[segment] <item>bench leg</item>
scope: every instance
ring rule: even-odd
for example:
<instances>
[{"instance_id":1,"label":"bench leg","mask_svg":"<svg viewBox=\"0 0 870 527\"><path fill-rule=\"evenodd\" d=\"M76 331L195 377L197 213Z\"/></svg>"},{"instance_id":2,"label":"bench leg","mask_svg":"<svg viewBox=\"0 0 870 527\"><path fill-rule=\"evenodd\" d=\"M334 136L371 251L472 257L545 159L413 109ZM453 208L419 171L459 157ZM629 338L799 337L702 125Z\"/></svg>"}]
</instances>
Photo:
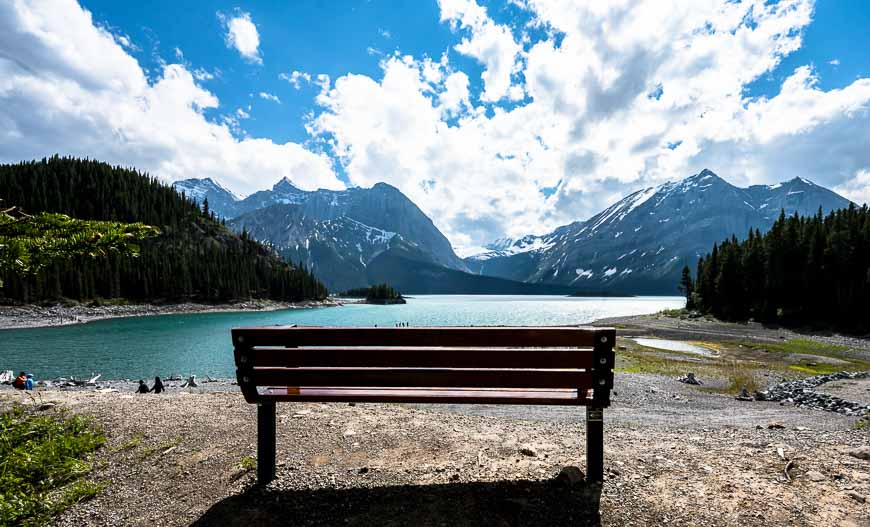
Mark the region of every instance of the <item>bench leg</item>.
<instances>
[{"instance_id":1,"label":"bench leg","mask_svg":"<svg viewBox=\"0 0 870 527\"><path fill-rule=\"evenodd\" d=\"M599 407L586 407L586 414L587 438L586 444L587 450L586 456L587 458L587 482L603 483L604 475L603 444L603 409Z\"/></svg>"},{"instance_id":2,"label":"bench leg","mask_svg":"<svg viewBox=\"0 0 870 527\"><path fill-rule=\"evenodd\" d=\"M274 401L257 402L258 414L257 438L258 444L257 471L257 477L259 485L265 485L272 481L275 477L276 465L276 407Z\"/></svg>"}]
</instances>

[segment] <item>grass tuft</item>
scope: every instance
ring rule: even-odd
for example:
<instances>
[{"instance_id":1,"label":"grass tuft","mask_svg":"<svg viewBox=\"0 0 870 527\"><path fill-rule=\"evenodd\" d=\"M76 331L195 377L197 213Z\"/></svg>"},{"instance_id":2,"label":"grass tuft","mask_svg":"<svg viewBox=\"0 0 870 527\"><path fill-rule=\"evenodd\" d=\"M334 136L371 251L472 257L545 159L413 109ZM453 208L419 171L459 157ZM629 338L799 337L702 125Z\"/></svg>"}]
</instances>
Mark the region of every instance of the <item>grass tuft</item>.
<instances>
[{"instance_id":1,"label":"grass tuft","mask_svg":"<svg viewBox=\"0 0 870 527\"><path fill-rule=\"evenodd\" d=\"M250 456L244 456L240 461L239 465L242 470L250 471L256 469L257 465L257 458Z\"/></svg>"},{"instance_id":2,"label":"grass tuft","mask_svg":"<svg viewBox=\"0 0 870 527\"><path fill-rule=\"evenodd\" d=\"M0 525L13 525L27 527L47 524L57 514L74 504L94 496L101 491L105 485L82 479L92 470L87 460L89 455L105 443L105 436L91 425L90 421L80 416L69 417L50 415L37 415L18 406L0 414Z\"/></svg>"}]
</instances>

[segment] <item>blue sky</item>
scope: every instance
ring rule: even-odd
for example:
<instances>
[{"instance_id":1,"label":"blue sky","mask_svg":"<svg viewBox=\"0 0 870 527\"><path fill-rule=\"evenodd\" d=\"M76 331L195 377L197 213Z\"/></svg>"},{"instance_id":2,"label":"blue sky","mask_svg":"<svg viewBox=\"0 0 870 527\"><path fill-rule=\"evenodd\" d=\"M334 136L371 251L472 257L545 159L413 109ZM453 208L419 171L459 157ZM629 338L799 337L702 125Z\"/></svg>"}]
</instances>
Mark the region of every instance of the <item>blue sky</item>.
<instances>
[{"instance_id":1,"label":"blue sky","mask_svg":"<svg viewBox=\"0 0 870 527\"><path fill-rule=\"evenodd\" d=\"M234 2L123 2L96 0L26 0L0 6L0 140L0 161L15 161L57 153L93 157L146 170L168 180L211 176L241 195L269 187L284 176L307 188L393 183L415 201L462 251L470 251L497 237L538 233L592 215L629 192L710 169L738 185L772 183L799 175L830 187L860 203L870 200L870 55L870 3L860 0L745 0L629 0L606 2L559 0L477 1L473 0Z\"/></svg>"}]
</instances>

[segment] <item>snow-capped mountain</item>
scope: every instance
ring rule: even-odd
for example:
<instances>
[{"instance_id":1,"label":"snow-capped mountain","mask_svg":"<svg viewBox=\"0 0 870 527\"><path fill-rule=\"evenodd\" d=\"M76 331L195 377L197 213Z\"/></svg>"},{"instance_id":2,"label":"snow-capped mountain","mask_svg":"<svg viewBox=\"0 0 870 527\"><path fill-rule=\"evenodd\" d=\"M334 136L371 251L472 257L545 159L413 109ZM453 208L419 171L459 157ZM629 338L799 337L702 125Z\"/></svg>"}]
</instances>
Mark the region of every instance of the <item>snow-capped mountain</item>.
<instances>
[{"instance_id":1,"label":"snow-capped mountain","mask_svg":"<svg viewBox=\"0 0 870 527\"><path fill-rule=\"evenodd\" d=\"M286 179L282 179L269 190L257 192L244 199L219 207L212 205L212 188L206 182L197 187L186 180L185 188L204 191L215 214L228 218L227 225L238 231L247 230L255 239L272 244L287 259L305 264L334 292L368 285L367 266L377 255L400 242L412 247L427 262L461 271L467 271L466 265L454 252L449 242L426 215L395 187L380 182L369 189L353 188L341 191L324 190L310 191L301 190Z\"/></svg>"},{"instance_id":2,"label":"snow-capped mountain","mask_svg":"<svg viewBox=\"0 0 870 527\"><path fill-rule=\"evenodd\" d=\"M812 215L821 207L825 212L849 206L850 201L801 177L774 185L759 185L743 188L733 186L707 169L686 179L636 191L587 220L563 226L543 236L527 236L506 244L502 241L488 251L465 259L472 272L527 282L564 284L588 291L610 290L637 293L674 293L682 267L687 264L693 269L699 256L708 252L714 243L734 235L745 237L751 227L766 231L784 209L786 214Z\"/></svg>"},{"instance_id":3,"label":"snow-capped mountain","mask_svg":"<svg viewBox=\"0 0 870 527\"><path fill-rule=\"evenodd\" d=\"M173 183L174 188L180 193L184 193L186 197L193 199L201 205L205 199L208 199L210 210L214 211L218 216L223 217L233 216L230 214L225 214L225 211L234 211L239 199L236 195L210 178L198 179L192 178L179 181Z\"/></svg>"}]
</instances>

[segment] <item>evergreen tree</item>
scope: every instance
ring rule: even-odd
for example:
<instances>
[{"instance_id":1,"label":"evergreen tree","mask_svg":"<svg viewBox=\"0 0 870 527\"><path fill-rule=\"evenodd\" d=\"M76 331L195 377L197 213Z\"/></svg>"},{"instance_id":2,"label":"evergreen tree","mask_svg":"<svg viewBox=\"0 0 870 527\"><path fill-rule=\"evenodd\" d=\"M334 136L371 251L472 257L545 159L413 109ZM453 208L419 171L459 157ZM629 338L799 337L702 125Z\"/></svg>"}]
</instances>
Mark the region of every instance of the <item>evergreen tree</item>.
<instances>
[{"instance_id":1,"label":"evergreen tree","mask_svg":"<svg viewBox=\"0 0 870 527\"><path fill-rule=\"evenodd\" d=\"M693 307L725 319L740 320L752 317L760 321L831 327L857 332L870 332L870 318L867 314L867 306L870 301L870 208L853 206L824 215L821 210L813 217L785 216L784 211L765 236L756 230L750 232L746 240L739 242L734 237L714 246L711 252L699 259L694 287L696 293ZM685 269L681 289L686 278Z\"/></svg>"}]
</instances>

